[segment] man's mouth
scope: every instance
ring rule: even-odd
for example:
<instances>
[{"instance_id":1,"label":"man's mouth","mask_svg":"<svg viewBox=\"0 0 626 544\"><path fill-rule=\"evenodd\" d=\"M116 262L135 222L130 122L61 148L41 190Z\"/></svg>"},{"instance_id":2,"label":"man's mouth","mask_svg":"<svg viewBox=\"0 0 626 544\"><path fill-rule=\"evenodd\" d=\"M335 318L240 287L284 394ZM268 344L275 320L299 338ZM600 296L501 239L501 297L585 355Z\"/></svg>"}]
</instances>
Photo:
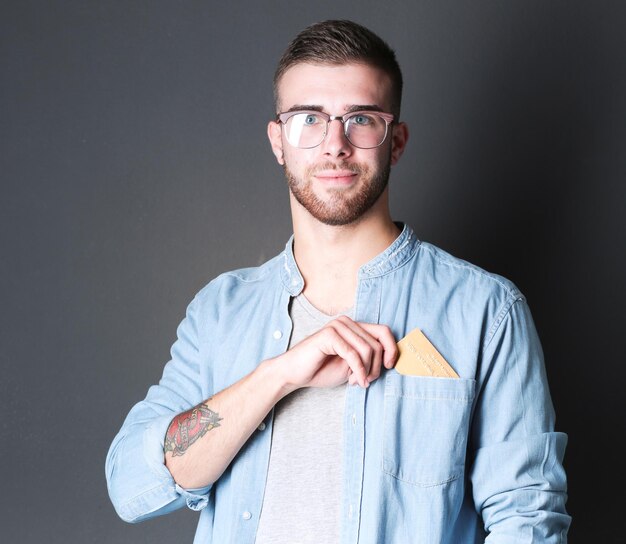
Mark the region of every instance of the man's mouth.
<instances>
[{"instance_id":1,"label":"man's mouth","mask_svg":"<svg viewBox=\"0 0 626 544\"><path fill-rule=\"evenodd\" d=\"M348 168L344 166L338 167L328 165L324 165L317 168L310 174L324 184L333 185L348 185L354 182L359 173L360 173L358 167Z\"/></svg>"},{"instance_id":2,"label":"man's mouth","mask_svg":"<svg viewBox=\"0 0 626 544\"><path fill-rule=\"evenodd\" d=\"M315 177L323 181L335 182L351 181L357 174L354 172L347 170L335 170L331 171L322 171L314 174Z\"/></svg>"}]
</instances>

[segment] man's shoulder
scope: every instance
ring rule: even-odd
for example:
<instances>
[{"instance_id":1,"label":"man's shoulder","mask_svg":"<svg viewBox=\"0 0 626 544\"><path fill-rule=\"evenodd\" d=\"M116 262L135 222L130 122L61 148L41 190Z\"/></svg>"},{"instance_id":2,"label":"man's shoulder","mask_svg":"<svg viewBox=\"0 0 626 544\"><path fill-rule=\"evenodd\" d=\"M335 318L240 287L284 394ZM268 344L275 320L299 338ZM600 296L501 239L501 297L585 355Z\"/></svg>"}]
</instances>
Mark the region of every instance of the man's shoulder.
<instances>
[{"instance_id":1,"label":"man's shoulder","mask_svg":"<svg viewBox=\"0 0 626 544\"><path fill-rule=\"evenodd\" d=\"M281 264L284 258L283 252L258 266L240 268L224 272L212 280L200 290L195 297L201 301L210 298L214 298L216 294L243 288L244 289L264 288L270 283L279 279L279 272Z\"/></svg>"},{"instance_id":2,"label":"man's shoulder","mask_svg":"<svg viewBox=\"0 0 626 544\"><path fill-rule=\"evenodd\" d=\"M236 269L222 273L212 281L221 282L252 283L263 282L275 276L284 258L284 251L260 265Z\"/></svg>"},{"instance_id":3,"label":"man's shoulder","mask_svg":"<svg viewBox=\"0 0 626 544\"><path fill-rule=\"evenodd\" d=\"M434 281L439 282L445 281L464 286L473 290L480 290L492 295L497 294L513 300L525 298L514 282L498 274L486 270L472 263L453 255L431 243L422 241L419 247L420 259L425 266L432 271L431 275Z\"/></svg>"}]
</instances>

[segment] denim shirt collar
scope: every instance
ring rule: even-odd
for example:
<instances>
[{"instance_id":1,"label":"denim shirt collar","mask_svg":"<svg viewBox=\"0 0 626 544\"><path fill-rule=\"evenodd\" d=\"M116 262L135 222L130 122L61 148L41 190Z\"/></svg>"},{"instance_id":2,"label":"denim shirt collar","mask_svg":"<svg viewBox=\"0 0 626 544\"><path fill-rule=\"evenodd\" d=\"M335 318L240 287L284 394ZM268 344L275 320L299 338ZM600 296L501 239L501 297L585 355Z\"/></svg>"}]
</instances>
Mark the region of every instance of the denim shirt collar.
<instances>
[{"instance_id":1,"label":"denim shirt collar","mask_svg":"<svg viewBox=\"0 0 626 544\"><path fill-rule=\"evenodd\" d=\"M372 278L385 275L400 267L413 256L420 243L412 229L407 224L396 223L401 229L401 233L387 249L363 265L359 270L359 280L368 278ZM281 277L284 287L291 296L298 296L304 287L304 281L296 263L293 253L293 234L286 245L283 255L283 265L281 269Z\"/></svg>"}]
</instances>

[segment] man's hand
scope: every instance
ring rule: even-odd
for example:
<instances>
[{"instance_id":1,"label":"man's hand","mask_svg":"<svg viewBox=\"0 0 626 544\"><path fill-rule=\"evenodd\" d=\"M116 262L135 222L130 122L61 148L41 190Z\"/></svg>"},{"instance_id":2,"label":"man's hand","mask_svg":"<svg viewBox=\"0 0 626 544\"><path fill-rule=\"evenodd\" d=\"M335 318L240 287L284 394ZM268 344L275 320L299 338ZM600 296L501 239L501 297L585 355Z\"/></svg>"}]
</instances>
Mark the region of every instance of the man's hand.
<instances>
[{"instance_id":1,"label":"man's hand","mask_svg":"<svg viewBox=\"0 0 626 544\"><path fill-rule=\"evenodd\" d=\"M389 328L383 325L355 322L344 315L332 321L319 331L305 339L288 351L273 360L273 364L279 367L287 392L303 387L333 387L347 382L365 387L380 376L382 366L392 368L396 362L398 351L395 340Z\"/></svg>"}]
</instances>

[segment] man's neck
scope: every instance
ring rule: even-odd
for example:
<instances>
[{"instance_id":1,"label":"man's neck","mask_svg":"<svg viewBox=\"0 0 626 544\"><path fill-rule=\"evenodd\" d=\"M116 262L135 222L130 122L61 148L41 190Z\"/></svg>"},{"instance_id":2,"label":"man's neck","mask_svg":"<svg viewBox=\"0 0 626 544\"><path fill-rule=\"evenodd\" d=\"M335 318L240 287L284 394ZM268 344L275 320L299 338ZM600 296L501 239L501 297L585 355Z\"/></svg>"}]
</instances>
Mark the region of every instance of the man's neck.
<instances>
[{"instance_id":1,"label":"man's neck","mask_svg":"<svg viewBox=\"0 0 626 544\"><path fill-rule=\"evenodd\" d=\"M343 226L330 226L321 223L310 216L294 218L294 256L305 281L304 294L311 303L326 314L334 315L353 307L359 268L385 250L398 236L399 230L390 217L386 205L383 212L367 214L356 223Z\"/></svg>"}]
</instances>

